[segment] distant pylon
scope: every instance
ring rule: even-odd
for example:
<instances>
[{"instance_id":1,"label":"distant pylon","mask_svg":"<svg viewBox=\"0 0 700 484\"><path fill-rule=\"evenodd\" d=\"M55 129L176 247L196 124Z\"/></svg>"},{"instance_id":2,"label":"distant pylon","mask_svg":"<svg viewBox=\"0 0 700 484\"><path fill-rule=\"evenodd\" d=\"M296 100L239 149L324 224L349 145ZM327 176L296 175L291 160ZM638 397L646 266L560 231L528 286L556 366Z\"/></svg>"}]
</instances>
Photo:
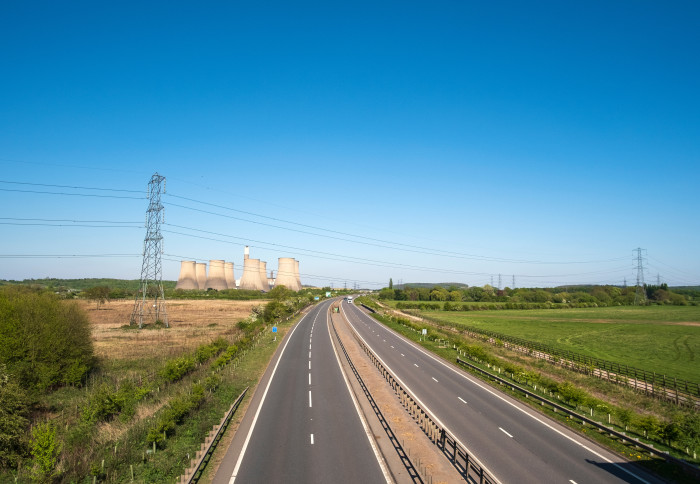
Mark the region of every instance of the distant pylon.
<instances>
[{"instance_id":1,"label":"distant pylon","mask_svg":"<svg viewBox=\"0 0 700 484\"><path fill-rule=\"evenodd\" d=\"M515 280L515 275L513 275L512 278L512 287L510 288L515 289L516 285Z\"/></svg>"},{"instance_id":2,"label":"distant pylon","mask_svg":"<svg viewBox=\"0 0 700 484\"><path fill-rule=\"evenodd\" d=\"M144 241L142 269L139 289L135 297L135 302L129 324L138 324L138 328L142 328L145 319L162 322L169 328L162 282L162 271L161 256L163 252L163 240L160 227L164 220L164 210L161 200L161 193L165 193L165 177L155 173L148 184L149 205L147 211L146 235ZM148 301L151 297L153 301L153 305Z\"/></svg>"},{"instance_id":3,"label":"distant pylon","mask_svg":"<svg viewBox=\"0 0 700 484\"><path fill-rule=\"evenodd\" d=\"M646 300L646 292L644 286L644 263L642 253L643 249L638 248L634 250L637 254L635 258L637 265L637 275L635 295L634 304L636 305L643 304Z\"/></svg>"},{"instance_id":4,"label":"distant pylon","mask_svg":"<svg viewBox=\"0 0 700 484\"><path fill-rule=\"evenodd\" d=\"M501 290L502 282L501 275L499 272L498 277L498 290Z\"/></svg>"}]
</instances>

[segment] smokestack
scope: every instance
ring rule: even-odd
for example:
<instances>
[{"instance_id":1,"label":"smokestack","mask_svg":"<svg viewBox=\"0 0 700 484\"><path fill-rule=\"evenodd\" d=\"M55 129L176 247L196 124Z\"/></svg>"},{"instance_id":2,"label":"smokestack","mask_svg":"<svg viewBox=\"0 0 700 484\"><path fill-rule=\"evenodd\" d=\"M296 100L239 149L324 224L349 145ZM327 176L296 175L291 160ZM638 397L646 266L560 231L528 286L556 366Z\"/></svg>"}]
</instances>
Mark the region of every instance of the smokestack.
<instances>
[{"instance_id":1,"label":"smokestack","mask_svg":"<svg viewBox=\"0 0 700 484\"><path fill-rule=\"evenodd\" d=\"M176 289L190 290L194 289L198 289L198 284L196 278L196 268L195 270L196 262L194 261L181 261L181 267L180 272L176 286Z\"/></svg>"},{"instance_id":2,"label":"smokestack","mask_svg":"<svg viewBox=\"0 0 700 484\"><path fill-rule=\"evenodd\" d=\"M249 246L245 246L244 251L244 260L248 259L249 257Z\"/></svg>"},{"instance_id":3,"label":"smokestack","mask_svg":"<svg viewBox=\"0 0 700 484\"><path fill-rule=\"evenodd\" d=\"M245 258L243 272L239 285L239 289L258 290L258 291L263 290L259 266L260 260L256 259Z\"/></svg>"},{"instance_id":4,"label":"smokestack","mask_svg":"<svg viewBox=\"0 0 700 484\"><path fill-rule=\"evenodd\" d=\"M266 291L266 292L270 290L269 282L268 281L266 271L266 262L264 261L260 261L259 264L259 268L260 278L262 286L262 290Z\"/></svg>"},{"instance_id":5,"label":"smokestack","mask_svg":"<svg viewBox=\"0 0 700 484\"><path fill-rule=\"evenodd\" d=\"M206 289L212 288L218 290L224 290L228 288L226 281L225 270L225 262L222 260L209 260L209 272L206 283Z\"/></svg>"},{"instance_id":6,"label":"smokestack","mask_svg":"<svg viewBox=\"0 0 700 484\"><path fill-rule=\"evenodd\" d=\"M298 290L301 290L302 286L300 278L299 265L299 261L295 259L295 275L297 283L299 288Z\"/></svg>"},{"instance_id":7,"label":"smokestack","mask_svg":"<svg viewBox=\"0 0 700 484\"><path fill-rule=\"evenodd\" d=\"M206 263L196 263L196 278L198 289L202 290L206 290L207 274L207 267Z\"/></svg>"},{"instance_id":8,"label":"smokestack","mask_svg":"<svg viewBox=\"0 0 700 484\"><path fill-rule=\"evenodd\" d=\"M283 257L278 259L278 266L277 277L275 282L275 286L284 285L288 290L297 291L301 289L296 277L296 266L294 258L287 258Z\"/></svg>"},{"instance_id":9,"label":"smokestack","mask_svg":"<svg viewBox=\"0 0 700 484\"><path fill-rule=\"evenodd\" d=\"M234 266L233 262L225 262L225 278L228 289L235 289L236 287L234 272Z\"/></svg>"}]
</instances>

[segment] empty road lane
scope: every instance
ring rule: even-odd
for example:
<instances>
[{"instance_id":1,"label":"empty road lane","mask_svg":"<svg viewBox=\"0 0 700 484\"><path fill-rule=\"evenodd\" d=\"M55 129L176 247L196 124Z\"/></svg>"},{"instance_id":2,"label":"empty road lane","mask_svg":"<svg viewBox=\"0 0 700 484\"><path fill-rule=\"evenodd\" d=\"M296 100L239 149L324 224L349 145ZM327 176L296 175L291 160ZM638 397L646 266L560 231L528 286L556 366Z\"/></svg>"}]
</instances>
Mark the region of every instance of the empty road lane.
<instances>
[{"instance_id":1,"label":"empty road lane","mask_svg":"<svg viewBox=\"0 0 700 484\"><path fill-rule=\"evenodd\" d=\"M214 479L215 483L285 482L294 483L363 482L372 483L387 482L387 478L364 427L344 379L332 347L327 323L330 300L311 309L290 332L273 359L258 387L245 416Z\"/></svg>"}]
</instances>

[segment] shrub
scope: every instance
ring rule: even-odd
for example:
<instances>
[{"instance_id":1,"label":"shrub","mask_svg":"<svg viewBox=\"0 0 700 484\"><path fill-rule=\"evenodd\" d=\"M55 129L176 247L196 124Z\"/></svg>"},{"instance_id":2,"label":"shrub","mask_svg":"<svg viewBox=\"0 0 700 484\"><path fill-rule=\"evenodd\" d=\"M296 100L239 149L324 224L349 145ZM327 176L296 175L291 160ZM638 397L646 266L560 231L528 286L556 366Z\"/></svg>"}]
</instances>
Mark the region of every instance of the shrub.
<instances>
[{"instance_id":1,"label":"shrub","mask_svg":"<svg viewBox=\"0 0 700 484\"><path fill-rule=\"evenodd\" d=\"M87 316L74 302L61 301L55 294L20 286L5 286L0 289L0 363L6 364L9 372L17 376L19 383L26 388L38 390L45 390L61 384L80 384L94 364L94 356L89 323Z\"/></svg>"},{"instance_id":2,"label":"shrub","mask_svg":"<svg viewBox=\"0 0 700 484\"><path fill-rule=\"evenodd\" d=\"M185 356L168 361L163 369L158 373L165 381L174 382L179 380L195 368L195 363L193 358Z\"/></svg>"},{"instance_id":3,"label":"shrub","mask_svg":"<svg viewBox=\"0 0 700 484\"><path fill-rule=\"evenodd\" d=\"M30 442L31 452L33 458L32 477L34 481L42 483L50 482L58 476L57 463L61 449L61 445L56 438L56 431L50 423L40 423L33 428Z\"/></svg>"},{"instance_id":4,"label":"shrub","mask_svg":"<svg viewBox=\"0 0 700 484\"><path fill-rule=\"evenodd\" d=\"M16 467L22 456L26 451L26 441L24 437L28 423L28 402L24 391L14 380L12 376L8 374L4 365L0 365L0 467L8 466Z\"/></svg>"}]
</instances>

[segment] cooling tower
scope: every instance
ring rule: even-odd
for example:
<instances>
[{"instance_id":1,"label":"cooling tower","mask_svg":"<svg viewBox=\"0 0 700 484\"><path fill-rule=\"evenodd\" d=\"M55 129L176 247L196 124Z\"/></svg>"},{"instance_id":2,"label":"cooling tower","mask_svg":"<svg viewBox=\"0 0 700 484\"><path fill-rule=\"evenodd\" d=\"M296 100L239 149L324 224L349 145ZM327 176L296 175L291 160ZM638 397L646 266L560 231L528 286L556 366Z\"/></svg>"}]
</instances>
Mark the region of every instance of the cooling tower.
<instances>
[{"instance_id":1,"label":"cooling tower","mask_svg":"<svg viewBox=\"0 0 700 484\"><path fill-rule=\"evenodd\" d=\"M278 264L277 277L275 282L275 286L284 285L288 290L297 291L301 289L296 277L296 261L292 258L278 258Z\"/></svg>"},{"instance_id":2,"label":"cooling tower","mask_svg":"<svg viewBox=\"0 0 700 484\"><path fill-rule=\"evenodd\" d=\"M185 290L198 289L198 285L196 277L196 261L181 261L181 265L180 274L176 285L176 289L181 289Z\"/></svg>"},{"instance_id":3,"label":"cooling tower","mask_svg":"<svg viewBox=\"0 0 700 484\"><path fill-rule=\"evenodd\" d=\"M260 275L259 260L255 259L245 258L243 272L239 285L239 289L258 290L263 290L263 287Z\"/></svg>"},{"instance_id":4,"label":"cooling tower","mask_svg":"<svg viewBox=\"0 0 700 484\"><path fill-rule=\"evenodd\" d=\"M210 288L218 290L224 290L228 288L226 281L225 268L225 262L222 260L209 260L209 273L206 282L205 288L208 289Z\"/></svg>"},{"instance_id":5,"label":"cooling tower","mask_svg":"<svg viewBox=\"0 0 700 484\"><path fill-rule=\"evenodd\" d=\"M262 286L262 290L266 292L270 290L270 286L267 278L266 269L266 262L264 261L260 261L259 264L259 268L260 278Z\"/></svg>"},{"instance_id":6,"label":"cooling tower","mask_svg":"<svg viewBox=\"0 0 700 484\"><path fill-rule=\"evenodd\" d=\"M231 262L225 262L225 278L227 285L228 289L235 289L236 285L234 273L234 264Z\"/></svg>"},{"instance_id":7,"label":"cooling tower","mask_svg":"<svg viewBox=\"0 0 700 484\"><path fill-rule=\"evenodd\" d=\"M299 261L297 260L295 260L295 275L298 286L298 290L301 290L302 286L300 278L299 265Z\"/></svg>"},{"instance_id":8,"label":"cooling tower","mask_svg":"<svg viewBox=\"0 0 700 484\"><path fill-rule=\"evenodd\" d=\"M206 290L207 274L207 267L206 263L196 263L196 278L198 289L202 290Z\"/></svg>"}]
</instances>

